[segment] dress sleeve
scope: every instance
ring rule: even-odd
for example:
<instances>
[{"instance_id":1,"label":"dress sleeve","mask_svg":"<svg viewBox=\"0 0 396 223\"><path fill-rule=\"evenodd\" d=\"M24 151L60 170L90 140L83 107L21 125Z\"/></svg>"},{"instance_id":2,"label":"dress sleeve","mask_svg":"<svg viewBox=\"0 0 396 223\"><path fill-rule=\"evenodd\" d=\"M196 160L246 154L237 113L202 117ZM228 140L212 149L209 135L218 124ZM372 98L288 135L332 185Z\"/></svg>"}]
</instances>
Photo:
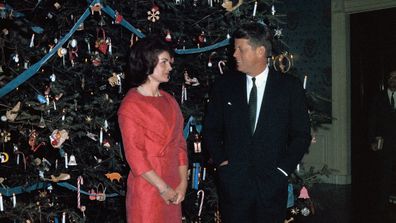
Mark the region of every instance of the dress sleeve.
<instances>
[{"instance_id":1,"label":"dress sleeve","mask_svg":"<svg viewBox=\"0 0 396 223\"><path fill-rule=\"evenodd\" d=\"M179 141L178 146L179 144L178 154L179 166L188 165L188 161L186 147L187 149L186 141L183 136L182 131L181 130L178 134Z\"/></svg>"},{"instance_id":2,"label":"dress sleeve","mask_svg":"<svg viewBox=\"0 0 396 223\"><path fill-rule=\"evenodd\" d=\"M118 120L121 132L124 149L126 158L132 172L136 177L144 173L153 169L150 163L147 158L147 152L145 148L144 141L144 132L143 128L135 123L133 119L123 114L118 114Z\"/></svg>"},{"instance_id":3,"label":"dress sleeve","mask_svg":"<svg viewBox=\"0 0 396 223\"><path fill-rule=\"evenodd\" d=\"M176 124L176 137L177 137L176 141L178 146L178 156L179 166L188 165L187 148L187 144L183 134L183 125L184 121L183 116L180 110L179 106L176 101L174 101L175 107L177 111Z\"/></svg>"}]
</instances>

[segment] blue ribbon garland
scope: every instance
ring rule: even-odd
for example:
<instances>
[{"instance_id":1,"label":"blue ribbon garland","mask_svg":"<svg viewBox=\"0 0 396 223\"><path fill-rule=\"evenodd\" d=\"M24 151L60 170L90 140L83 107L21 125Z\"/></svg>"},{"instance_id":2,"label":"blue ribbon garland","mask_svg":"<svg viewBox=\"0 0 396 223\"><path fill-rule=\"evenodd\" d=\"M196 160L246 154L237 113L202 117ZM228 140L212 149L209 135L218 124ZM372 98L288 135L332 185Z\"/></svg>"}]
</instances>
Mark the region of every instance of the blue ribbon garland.
<instances>
[{"instance_id":1,"label":"blue ribbon garland","mask_svg":"<svg viewBox=\"0 0 396 223\"><path fill-rule=\"evenodd\" d=\"M21 73L21 74L11 81L6 85L0 89L0 98L7 94L16 88L31 77L36 74L43 64L47 62L57 51L72 35L77 29L82 22L90 15L90 8L87 8L84 13L79 19L70 31L62 38L61 39L52 50L47 53L44 57L33 65L28 69ZM95 0L92 4L94 4Z\"/></svg>"},{"instance_id":2,"label":"blue ribbon garland","mask_svg":"<svg viewBox=\"0 0 396 223\"><path fill-rule=\"evenodd\" d=\"M7 196L10 197L14 194L20 194L40 189L47 188L52 184L48 182L37 182L39 183L30 184L26 186L19 186L11 188L0 188L0 192L3 196ZM191 115L185 126L183 132L185 139L187 139L189 135L189 128L191 124L192 123L196 122L195 118ZM68 189L72 191L77 191L77 187L69 183L65 182L58 182L57 185ZM95 194L92 194L83 190L80 190L80 193L90 196L95 196ZM111 194L106 194L106 197L114 197L119 196L119 194L113 193Z\"/></svg>"},{"instance_id":3,"label":"blue ribbon garland","mask_svg":"<svg viewBox=\"0 0 396 223\"><path fill-rule=\"evenodd\" d=\"M95 0L90 3L90 6L86 9L84 13L75 24L71 30L62 38L54 48L39 61L23 72L18 76L0 89L0 98L7 94L36 74L43 64L47 62L57 51L74 33L77 29L85 20L90 14L90 10L93 5L100 2L100 0ZM182 55L189 54L200 53L213 50L230 44L230 39L227 38L222 41L212 45L200 48L184 49L176 49L174 53ZM120 24L129 30L140 38L144 38L145 35L123 18ZM102 8L104 12L114 19L116 18L116 12L107 5Z\"/></svg>"},{"instance_id":4,"label":"blue ribbon garland","mask_svg":"<svg viewBox=\"0 0 396 223\"><path fill-rule=\"evenodd\" d=\"M6 196L10 197L14 194L16 195L41 189L50 187L52 183L44 182L37 182L39 183L30 184L26 186L19 186L11 188L0 188L0 192L2 196ZM61 183L57 183L57 185L68 189L73 191L77 191L77 188L69 183L65 182L59 182ZM90 196L94 196L97 194L92 194L87 192L83 190L80 190L80 193L83 194ZM115 197L120 196L120 195L116 193L111 193L113 194L106 194L106 197Z\"/></svg>"}]
</instances>

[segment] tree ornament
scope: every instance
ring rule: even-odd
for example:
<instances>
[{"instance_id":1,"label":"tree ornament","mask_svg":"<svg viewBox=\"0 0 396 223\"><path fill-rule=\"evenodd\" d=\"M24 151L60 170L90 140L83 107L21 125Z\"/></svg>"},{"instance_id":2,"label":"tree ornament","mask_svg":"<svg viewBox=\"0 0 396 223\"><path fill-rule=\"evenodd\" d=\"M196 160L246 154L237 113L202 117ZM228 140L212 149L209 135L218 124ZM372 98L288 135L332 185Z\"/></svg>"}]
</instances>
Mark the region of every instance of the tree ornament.
<instances>
[{"instance_id":1,"label":"tree ornament","mask_svg":"<svg viewBox=\"0 0 396 223\"><path fill-rule=\"evenodd\" d=\"M275 70L284 73L288 72L292 66L292 63L290 55L289 56L288 52L284 52L279 55L275 57L274 58L273 65Z\"/></svg>"},{"instance_id":2,"label":"tree ornament","mask_svg":"<svg viewBox=\"0 0 396 223\"><path fill-rule=\"evenodd\" d=\"M51 175L50 178L51 179L45 178L45 180L54 182L55 183L59 182L60 181L65 181L70 179L71 178L70 174L64 173L60 173L59 176Z\"/></svg>"},{"instance_id":3,"label":"tree ornament","mask_svg":"<svg viewBox=\"0 0 396 223\"><path fill-rule=\"evenodd\" d=\"M92 55L92 64L96 67L101 65L102 61L98 51L95 51L94 55ZM84 83L82 80L82 84Z\"/></svg>"},{"instance_id":4,"label":"tree ornament","mask_svg":"<svg viewBox=\"0 0 396 223\"><path fill-rule=\"evenodd\" d=\"M275 7L276 6L272 5L271 10L271 14L274 15L275 15L276 12Z\"/></svg>"},{"instance_id":5,"label":"tree ornament","mask_svg":"<svg viewBox=\"0 0 396 223\"><path fill-rule=\"evenodd\" d=\"M206 37L204 32L203 30L199 36L198 35L197 42L200 44L207 42L206 41Z\"/></svg>"},{"instance_id":6,"label":"tree ornament","mask_svg":"<svg viewBox=\"0 0 396 223\"><path fill-rule=\"evenodd\" d=\"M106 23L102 15L101 18L99 22L98 21L98 25L102 27L106 25Z\"/></svg>"},{"instance_id":7,"label":"tree ornament","mask_svg":"<svg viewBox=\"0 0 396 223\"><path fill-rule=\"evenodd\" d=\"M104 139L103 142L103 147L107 148L108 150L111 146L110 143L108 139Z\"/></svg>"},{"instance_id":8,"label":"tree ornament","mask_svg":"<svg viewBox=\"0 0 396 223\"><path fill-rule=\"evenodd\" d=\"M212 59L213 56L216 55L216 52L212 52L209 56L208 61L207 67L208 65L208 67L212 67L213 66Z\"/></svg>"},{"instance_id":9,"label":"tree ornament","mask_svg":"<svg viewBox=\"0 0 396 223\"><path fill-rule=\"evenodd\" d=\"M36 144L36 142L38 134L35 130L32 130L30 134L29 135L29 139L28 143L31 147L33 149Z\"/></svg>"},{"instance_id":10,"label":"tree ornament","mask_svg":"<svg viewBox=\"0 0 396 223\"><path fill-rule=\"evenodd\" d=\"M33 32L29 46L30 48L34 47L34 41L35 35Z\"/></svg>"},{"instance_id":11,"label":"tree ornament","mask_svg":"<svg viewBox=\"0 0 396 223\"><path fill-rule=\"evenodd\" d=\"M11 57L15 63L19 63L19 57L18 53L14 53L16 54L12 54Z\"/></svg>"},{"instance_id":12,"label":"tree ornament","mask_svg":"<svg viewBox=\"0 0 396 223\"><path fill-rule=\"evenodd\" d=\"M9 109L6 113L6 116L7 120L11 122L15 121L15 120L18 115L18 113L21 107L21 103L19 100L16 105L10 110Z\"/></svg>"},{"instance_id":13,"label":"tree ornament","mask_svg":"<svg viewBox=\"0 0 396 223\"><path fill-rule=\"evenodd\" d=\"M254 4L253 12L252 16L255 17L256 16L257 6L258 4L256 0Z\"/></svg>"},{"instance_id":14,"label":"tree ornament","mask_svg":"<svg viewBox=\"0 0 396 223\"><path fill-rule=\"evenodd\" d=\"M111 86L112 87L117 86L115 85L120 85L121 83L119 75L114 72L113 72L111 77L109 79L108 77L108 82Z\"/></svg>"},{"instance_id":15,"label":"tree ornament","mask_svg":"<svg viewBox=\"0 0 396 223\"><path fill-rule=\"evenodd\" d=\"M8 162L9 158L9 157L8 153L4 152L0 152L0 163L4 163Z\"/></svg>"},{"instance_id":16,"label":"tree ornament","mask_svg":"<svg viewBox=\"0 0 396 223\"><path fill-rule=\"evenodd\" d=\"M148 15L147 19L152 22L154 23L155 22L159 20L160 18L160 13L159 8L158 6L154 4L150 10L151 11L147 11L147 15Z\"/></svg>"},{"instance_id":17,"label":"tree ornament","mask_svg":"<svg viewBox=\"0 0 396 223\"><path fill-rule=\"evenodd\" d=\"M117 11L115 11L115 22L116 24L120 24L122 22L123 18L123 16Z\"/></svg>"},{"instance_id":18,"label":"tree ornament","mask_svg":"<svg viewBox=\"0 0 396 223\"><path fill-rule=\"evenodd\" d=\"M130 47L132 47L134 43L135 43L139 40L138 37L139 36L137 36L133 33L132 32L130 39Z\"/></svg>"},{"instance_id":19,"label":"tree ornament","mask_svg":"<svg viewBox=\"0 0 396 223\"><path fill-rule=\"evenodd\" d=\"M221 60L218 62L218 67L220 74L223 74L223 69L225 66L225 61Z\"/></svg>"},{"instance_id":20,"label":"tree ornament","mask_svg":"<svg viewBox=\"0 0 396 223\"><path fill-rule=\"evenodd\" d=\"M61 5L57 2L55 2L54 5L55 9L59 10L61 7Z\"/></svg>"},{"instance_id":21,"label":"tree ornament","mask_svg":"<svg viewBox=\"0 0 396 223\"><path fill-rule=\"evenodd\" d=\"M58 129L55 129L49 137L50 139L51 144L53 147L54 148L60 148L61 146L64 142L66 140L69 138L68 133L67 131L63 129L64 130L59 131Z\"/></svg>"},{"instance_id":22,"label":"tree ornament","mask_svg":"<svg viewBox=\"0 0 396 223\"><path fill-rule=\"evenodd\" d=\"M277 39L281 38L282 34L283 36L282 32L282 29L281 28L278 28L274 29L275 34L274 32L274 37L279 38Z\"/></svg>"},{"instance_id":23,"label":"tree ornament","mask_svg":"<svg viewBox=\"0 0 396 223\"><path fill-rule=\"evenodd\" d=\"M97 30L97 39L95 43L95 47L102 53L106 55L108 50L108 45L106 41L106 35L104 29L101 28ZM102 33L102 37L99 37L99 33L101 32Z\"/></svg>"},{"instance_id":24,"label":"tree ornament","mask_svg":"<svg viewBox=\"0 0 396 223\"><path fill-rule=\"evenodd\" d=\"M96 3L92 6L91 7L91 13L92 15L96 12L100 13L98 14L101 15L101 11L103 7L102 6L100 3Z\"/></svg>"},{"instance_id":25,"label":"tree ornament","mask_svg":"<svg viewBox=\"0 0 396 223\"><path fill-rule=\"evenodd\" d=\"M68 166L77 166L76 158L72 153L69 158Z\"/></svg>"},{"instance_id":26,"label":"tree ornament","mask_svg":"<svg viewBox=\"0 0 396 223\"><path fill-rule=\"evenodd\" d=\"M301 215L306 216L307 216L311 213L309 209L310 208L305 207L301 209Z\"/></svg>"},{"instance_id":27,"label":"tree ornament","mask_svg":"<svg viewBox=\"0 0 396 223\"><path fill-rule=\"evenodd\" d=\"M102 183L99 183L97 187L97 191L96 198L97 201L105 201L106 197L105 191L106 193L106 187L104 187Z\"/></svg>"},{"instance_id":28,"label":"tree ornament","mask_svg":"<svg viewBox=\"0 0 396 223\"><path fill-rule=\"evenodd\" d=\"M0 142L2 143L6 143L11 140L11 133L6 131L6 130L2 131L1 130L0 137Z\"/></svg>"},{"instance_id":29,"label":"tree ornament","mask_svg":"<svg viewBox=\"0 0 396 223\"><path fill-rule=\"evenodd\" d=\"M63 64L64 67L65 65L65 55L67 54L67 50L66 48L62 48L62 47L58 49L57 53L60 58L62 58Z\"/></svg>"},{"instance_id":30,"label":"tree ornament","mask_svg":"<svg viewBox=\"0 0 396 223\"><path fill-rule=\"evenodd\" d=\"M182 88L181 99L181 104L185 103L183 102L186 101L187 101L187 89L185 85L186 84L182 84Z\"/></svg>"},{"instance_id":31,"label":"tree ornament","mask_svg":"<svg viewBox=\"0 0 396 223\"><path fill-rule=\"evenodd\" d=\"M120 182L120 180L122 177L120 173L116 172L112 172L110 173L111 172L105 174L105 176L112 182L114 180L118 180L116 181Z\"/></svg>"},{"instance_id":32,"label":"tree ornament","mask_svg":"<svg viewBox=\"0 0 396 223\"><path fill-rule=\"evenodd\" d=\"M41 116L38 126L40 128L45 128L46 126L45 121L42 115Z\"/></svg>"},{"instance_id":33,"label":"tree ornament","mask_svg":"<svg viewBox=\"0 0 396 223\"><path fill-rule=\"evenodd\" d=\"M285 218L284 223L289 223L294 221L294 218L292 217L288 218L290 219L286 219Z\"/></svg>"},{"instance_id":34,"label":"tree ornament","mask_svg":"<svg viewBox=\"0 0 396 223\"><path fill-rule=\"evenodd\" d=\"M242 0L238 0L237 4L235 5L234 6L232 0L223 0L223 2L222 7L226 9L226 11L231 12L233 11L242 5L244 1Z\"/></svg>"},{"instance_id":35,"label":"tree ornament","mask_svg":"<svg viewBox=\"0 0 396 223\"><path fill-rule=\"evenodd\" d=\"M166 43L167 42L172 42L172 37L169 30L168 32L167 30L165 38Z\"/></svg>"},{"instance_id":36,"label":"tree ornament","mask_svg":"<svg viewBox=\"0 0 396 223\"><path fill-rule=\"evenodd\" d=\"M79 31L83 31L84 29L84 22L81 22L77 28L76 30Z\"/></svg>"},{"instance_id":37,"label":"tree ornament","mask_svg":"<svg viewBox=\"0 0 396 223\"><path fill-rule=\"evenodd\" d=\"M71 39L73 40L69 41L68 46L69 52L68 50L69 54L69 59L73 67L74 67L75 61L75 60L78 56L78 51L77 40L75 39Z\"/></svg>"},{"instance_id":38,"label":"tree ornament","mask_svg":"<svg viewBox=\"0 0 396 223\"><path fill-rule=\"evenodd\" d=\"M304 186L303 186L300 191L300 194L298 198L307 199L311 198L309 197L307 188Z\"/></svg>"},{"instance_id":39,"label":"tree ornament","mask_svg":"<svg viewBox=\"0 0 396 223\"><path fill-rule=\"evenodd\" d=\"M197 78L195 77L191 78L188 73L186 69L184 72L184 74L185 84L193 86L197 86L200 85L200 84Z\"/></svg>"},{"instance_id":40,"label":"tree ornament","mask_svg":"<svg viewBox=\"0 0 396 223\"><path fill-rule=\"evenodd\" d=\"M89 199L92 200L96 200L96 190L92 188L92 189L88 191L89 195Z\"/></svg>"}]
</instances>

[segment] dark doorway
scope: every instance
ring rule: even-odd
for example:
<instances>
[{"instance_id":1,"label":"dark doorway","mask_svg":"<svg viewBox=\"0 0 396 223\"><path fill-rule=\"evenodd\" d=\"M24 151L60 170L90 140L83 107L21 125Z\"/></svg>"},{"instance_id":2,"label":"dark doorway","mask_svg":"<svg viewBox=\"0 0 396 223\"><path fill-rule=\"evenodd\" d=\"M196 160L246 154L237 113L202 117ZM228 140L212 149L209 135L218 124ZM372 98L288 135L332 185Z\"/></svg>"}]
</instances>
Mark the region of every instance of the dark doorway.
<instances>
[{"instance_id":1,"label":"dark doorway","mask_svg":"<svg viewBox=\"0 0 396 223\"><path fill-rule=\"evenodd\" d=\"M352 177L352 194L353 222L378 222L376 216L381 214L377 208L378 204L375 198L379 191L378 184L378 167L380 159L377 153L370 150L367 136L368 130L368 105L370 98L379 92L384 84L386 75L392 70L396 70L396 8L354 14L350 15L351 43L351 107Z\"/></svg>"}]
</instances>

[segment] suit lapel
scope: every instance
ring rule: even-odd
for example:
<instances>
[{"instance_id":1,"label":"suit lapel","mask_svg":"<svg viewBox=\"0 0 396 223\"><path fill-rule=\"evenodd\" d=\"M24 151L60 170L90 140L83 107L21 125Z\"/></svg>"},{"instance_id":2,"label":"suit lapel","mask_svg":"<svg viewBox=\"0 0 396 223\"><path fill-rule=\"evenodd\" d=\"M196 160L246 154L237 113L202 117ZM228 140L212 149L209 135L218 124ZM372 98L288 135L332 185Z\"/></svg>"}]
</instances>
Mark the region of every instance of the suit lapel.
<instances>
[{"instance_id":1,"label":"suit lapel","mask_svg":"<svg viewBox=\"0 0 396 223\"><path fill-rule=\"evenodd\" d=\"M234 101L236 107L235 112L239 113L238 114L237 117L239 117L238 120L239 125L244 132L246 131L247 135L251 135L250 134L249 113L247 101L247 94L246 79L246 75L242 73L237 73L237 78L233 79L235 80L234 85L230 86L229 91L231 96L232 94L233 96L231 100Z\"/></svg>"},{"instance_id":2,"label":"suit lapel","mask_svg":"<svg viewBox=\"0 0 396 223\"><path fill-rule=\"evenodd\" d=\"M268 120L267 120L270 116L271 109L271 105L273 101L274 97L274 92L276 88L276 78L277 73L275 73L270 69L266 83L263 100L260 109L260 111L256 127L255 133L262 130L264 126L268 124Z\"/></svg>"}]
</instances>

